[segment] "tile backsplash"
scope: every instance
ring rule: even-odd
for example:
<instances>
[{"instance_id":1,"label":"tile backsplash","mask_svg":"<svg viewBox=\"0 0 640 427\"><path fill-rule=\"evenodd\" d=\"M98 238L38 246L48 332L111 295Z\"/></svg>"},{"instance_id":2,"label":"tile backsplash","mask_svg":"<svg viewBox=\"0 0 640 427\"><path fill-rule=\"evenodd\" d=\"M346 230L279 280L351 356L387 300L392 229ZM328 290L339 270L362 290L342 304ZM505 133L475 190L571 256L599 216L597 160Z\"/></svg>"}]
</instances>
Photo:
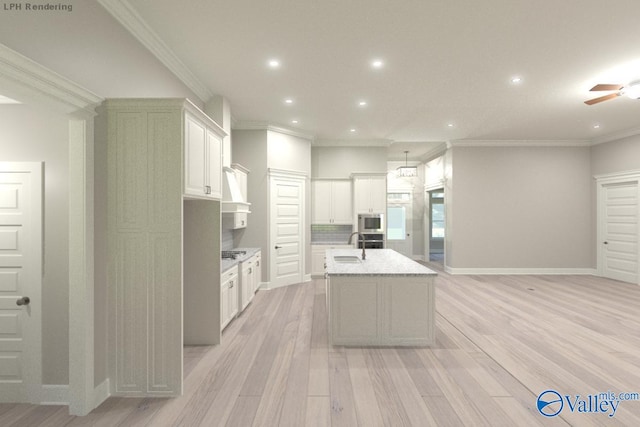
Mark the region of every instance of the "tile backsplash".
<instances>
[{"instance_id":1,"label":"tile backsplash","mask_svg":"<svg viewBox=\"0 0 640 427\"><path fill-rule=\"evenodd\" d=\"M353 229L352 225L311 225L311 243L346 243Z\"/></svg>"}]
</instances>

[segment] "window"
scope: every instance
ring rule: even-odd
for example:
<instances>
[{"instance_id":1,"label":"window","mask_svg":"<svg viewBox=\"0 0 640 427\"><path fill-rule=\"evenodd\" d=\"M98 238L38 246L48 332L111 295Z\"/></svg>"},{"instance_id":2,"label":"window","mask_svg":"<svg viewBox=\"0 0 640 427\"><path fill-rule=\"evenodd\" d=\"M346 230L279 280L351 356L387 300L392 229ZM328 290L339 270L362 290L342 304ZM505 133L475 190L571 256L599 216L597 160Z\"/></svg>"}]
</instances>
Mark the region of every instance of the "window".
<instances>
[{"instance_id":1,"label":"window","mask_svg":"<svg viewBox=\"0 0 640 427\"><path fill-rule=\"evenodd\" d=\"M405 240L406 236L406 208L403 206L389 206L388 209L387 237L388 240Z\"/></svg>"},{"instance_id":2,"label":"window","mask_svg":"<svg viewBox=\"0 0 640 427\"><path fill-rule=\"evenodd\" d=\"M431 238L444 238L445 234L444 198L444 193L436 192L431 192Z\"/></svg>"}]
</instances>

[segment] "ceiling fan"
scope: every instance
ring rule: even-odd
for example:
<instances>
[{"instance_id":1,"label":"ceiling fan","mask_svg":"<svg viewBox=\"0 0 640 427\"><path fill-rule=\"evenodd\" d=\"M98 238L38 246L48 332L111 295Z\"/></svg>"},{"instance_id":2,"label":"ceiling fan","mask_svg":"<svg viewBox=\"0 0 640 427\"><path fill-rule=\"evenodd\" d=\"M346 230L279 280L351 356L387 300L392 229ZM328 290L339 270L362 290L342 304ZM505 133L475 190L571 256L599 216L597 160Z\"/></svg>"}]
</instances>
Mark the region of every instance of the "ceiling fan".
<instances>
[{"instance_id":1,"label":"ceiling fan","mask_svg":"<svg viewBox=\"0 0 640 427\"><path fill-rule=\"evenodd\" d=\"M625 95L632 99L640 99L640 81L635 81L628 85L610 84L598 84L589 90L592 91L616 91L613 93L585 101L585 104L590 105L596 104L620 96Z\"/></svg>"}]
</instances>

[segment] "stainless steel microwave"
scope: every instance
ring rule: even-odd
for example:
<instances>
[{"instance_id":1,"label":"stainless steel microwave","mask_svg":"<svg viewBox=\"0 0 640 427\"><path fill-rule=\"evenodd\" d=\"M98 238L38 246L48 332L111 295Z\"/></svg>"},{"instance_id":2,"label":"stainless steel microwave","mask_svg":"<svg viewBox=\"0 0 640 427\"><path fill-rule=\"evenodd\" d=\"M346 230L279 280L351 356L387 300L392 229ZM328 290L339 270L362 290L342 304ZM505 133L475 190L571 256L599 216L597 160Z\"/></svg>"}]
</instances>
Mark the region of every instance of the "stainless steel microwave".
<instances>
[{"instance_id":1,"label":"stainless steel microwave","mask_svg":"<svg viewBox=\"0 0 640 427\"><path fill-rule=\"evenodd\" d=\"M370 213L368 214L358 214L358 231L361 233L385 233L384 214L380 213Z\"/></svg>"}]
</instances>

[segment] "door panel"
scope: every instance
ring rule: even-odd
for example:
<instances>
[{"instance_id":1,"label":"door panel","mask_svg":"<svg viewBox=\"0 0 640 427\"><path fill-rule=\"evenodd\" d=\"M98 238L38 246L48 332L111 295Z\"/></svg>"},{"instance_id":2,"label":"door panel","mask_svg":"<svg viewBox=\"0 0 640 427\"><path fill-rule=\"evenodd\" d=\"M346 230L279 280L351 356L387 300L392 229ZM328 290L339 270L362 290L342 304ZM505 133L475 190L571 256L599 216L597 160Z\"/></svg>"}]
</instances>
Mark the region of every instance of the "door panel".
<instances>
[{"instance_id":1,"label":"door panel","mask_svg":"<svg viewBox=\"0 0 640 427\"><path fill-rule=\"evenodd\" d=\"M626 183L603 186L604 202L604 225L603 246L603 276L627 282L638 283L638 182Z\"/></svg>"},{"instance_id":2,"label":"door panel","mask_svg":"<svg viewBox=\"0 0 640 427\"><path fill-rule=\"evenodd\" d=\"M0 402L25 402L40 403L41 375L41 303L40 299L42 270L42 163L8 163L0 162ZM16 303L28 296L29 302L20 306Z\"/></svg>"},{"instance_id":3,"label":"door panel","mask_svg":"<svg viewBox=\"0 0 640 427\"><path fill-rule=\"evenodd\" d=\"M303 231L304 219L303 213L304 199L304 180L275 177L271 177L270 190L271 215L270 224L271 234L270 238L271 244L271 287L277 287L302 282L304 271Z\"/></svg>"}]
</instances>

